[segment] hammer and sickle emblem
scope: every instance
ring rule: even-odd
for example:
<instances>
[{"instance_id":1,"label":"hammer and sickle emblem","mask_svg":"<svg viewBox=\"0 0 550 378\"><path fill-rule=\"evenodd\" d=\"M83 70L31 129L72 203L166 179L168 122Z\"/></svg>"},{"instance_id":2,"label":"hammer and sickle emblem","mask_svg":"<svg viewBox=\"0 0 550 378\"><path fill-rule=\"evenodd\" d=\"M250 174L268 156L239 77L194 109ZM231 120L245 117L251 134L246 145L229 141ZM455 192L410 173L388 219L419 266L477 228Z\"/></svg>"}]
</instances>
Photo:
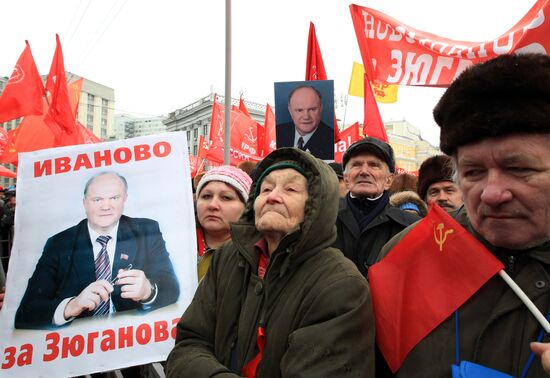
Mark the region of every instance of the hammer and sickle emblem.
<instances>
[{"instance_id":1,"label":"hammer and sickle emblem","mask_svg":"<svg viewBox=\"0 0 550 378\"><path fill-rule=\"evenodd\" d=\"M443 245L445 244L448 234L454 233L454 229L450 229L444 230L445 226L443 223L439 223L438 225L434 227L434 239L435 241L439 246L440 251L443 251ZM439 236L436 231L436 230L439 231Z\"/></svg>"}]
</instances>

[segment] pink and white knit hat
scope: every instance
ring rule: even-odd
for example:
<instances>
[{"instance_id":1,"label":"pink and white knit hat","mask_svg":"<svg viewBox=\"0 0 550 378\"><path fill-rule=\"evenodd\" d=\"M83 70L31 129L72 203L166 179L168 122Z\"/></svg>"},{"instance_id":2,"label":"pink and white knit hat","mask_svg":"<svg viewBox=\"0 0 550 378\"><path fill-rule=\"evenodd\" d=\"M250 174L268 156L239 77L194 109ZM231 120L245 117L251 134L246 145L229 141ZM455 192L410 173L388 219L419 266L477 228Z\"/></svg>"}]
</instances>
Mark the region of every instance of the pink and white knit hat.
<instances>
[{"instance_id":1,"label":"pink and white knit hat","mask_svg":"<svg viewBox=\"0 0 550 378\"><path fill-rule=\"evenodd\" d=\"M196 192L198 196L206 184L212 181L220 181L232 186L241 196L244 200L245 204L248 201L249 193L252 182L252 180L248 174L241 169L231 166L217 166L206 172L198 184Z\"/></svg>"}]
</instances>

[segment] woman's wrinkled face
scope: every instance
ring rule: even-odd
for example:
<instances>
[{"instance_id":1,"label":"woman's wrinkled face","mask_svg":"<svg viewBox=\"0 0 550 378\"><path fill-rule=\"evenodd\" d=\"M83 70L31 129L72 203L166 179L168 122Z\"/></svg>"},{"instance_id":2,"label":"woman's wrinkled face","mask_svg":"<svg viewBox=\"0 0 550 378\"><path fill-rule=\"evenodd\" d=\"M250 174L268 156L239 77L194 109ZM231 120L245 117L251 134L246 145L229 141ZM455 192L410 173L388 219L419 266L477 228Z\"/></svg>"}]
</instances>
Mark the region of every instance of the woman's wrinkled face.
<instances>
[{"instance_id":1,"label":"woman's wrinkled face","mask_svg":"<svg viewBox=\"0 0 550 378\"><path fill-rule=\"evenodd\" d=\"M232 186L220 181L211 181L203 187L199 194L196 202L198 219L201 226L206 233L212 233L229 232L231 222L236 222L241 216L245 209L245 205L241 200L236 191Z\"/></svg>"}]
</instances>

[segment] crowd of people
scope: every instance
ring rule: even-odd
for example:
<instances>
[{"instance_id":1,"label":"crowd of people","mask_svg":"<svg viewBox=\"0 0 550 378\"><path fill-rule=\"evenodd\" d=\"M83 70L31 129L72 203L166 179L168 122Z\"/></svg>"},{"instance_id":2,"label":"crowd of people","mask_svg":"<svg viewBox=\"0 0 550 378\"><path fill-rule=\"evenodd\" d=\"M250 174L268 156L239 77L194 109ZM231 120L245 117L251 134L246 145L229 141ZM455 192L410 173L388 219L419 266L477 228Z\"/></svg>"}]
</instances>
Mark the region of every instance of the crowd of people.
<instances>
[{"instance_id":1,"label":"crowd of people","mask_svg":"<svg viewBox=\"0 0 550 378\"><path fill-rule=\"evenodd\" d=\"M490 279L451 315L424 337L406 356L398 369L391 370L376 346L374 313L368 279L371 266L383 260L426 216L431 206L440 206L503 263L505 270L542 312L550 318L550 198L546 196L550 189L550 57L539 54L504 55L468 68L454 80L434 109L434 117L441 129L440 146L443 154L426 159L421 165L417 176L396 173L395 155L390 144L368 136L351 145L344 154L342 164L324 162L305 150L296 147L278 148L257 164L215 167L194 179L199 283L192 301L178 323L175 345L166 361L165 372L170 377L286 377L303 376L326 377L424 377L507 376L540 377L550 373L550 339L520 299L498 275ZM452 369L453 365L463 367L466 361L468 369Z\"/></svg>"}]
</instances>

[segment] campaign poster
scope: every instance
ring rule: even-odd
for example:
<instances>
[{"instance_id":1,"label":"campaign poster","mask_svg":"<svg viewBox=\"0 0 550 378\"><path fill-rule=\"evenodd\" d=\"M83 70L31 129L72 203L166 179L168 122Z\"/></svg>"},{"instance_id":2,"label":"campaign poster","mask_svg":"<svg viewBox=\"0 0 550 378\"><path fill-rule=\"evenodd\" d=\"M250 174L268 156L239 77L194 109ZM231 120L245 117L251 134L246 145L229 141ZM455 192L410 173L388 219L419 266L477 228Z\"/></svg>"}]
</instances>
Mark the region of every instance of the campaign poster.
<instances>
[{"instance_id":1,"label":"campaign poster","mask_svg":"<svg viewBox=\"0 0 550 378\"><path fill-rule=\"evenodd\" d=\"M6 298L0 316L0 346L2 353L0 377L33 377L76 376L165 360L174 344L176 324L190 302L197 287L197 259L194 215L187 142L183 133L168 133L119 141L63 147L19 154L15 223L15 236L6 282Z\"/></svg>"},{"instance_id":2,"label":"campaign poster","mask_svg":"<svg viewBox=\"0 0 550 378\"><path fill-rule=\"evenodd\" d=\"M320 80L317 81L279 82L274 84L275 96L276 140L277 148L286 147L294 147L306 151L323 160L334 160L334 82L330 80Z\"/></svg>"}]
</instances>

